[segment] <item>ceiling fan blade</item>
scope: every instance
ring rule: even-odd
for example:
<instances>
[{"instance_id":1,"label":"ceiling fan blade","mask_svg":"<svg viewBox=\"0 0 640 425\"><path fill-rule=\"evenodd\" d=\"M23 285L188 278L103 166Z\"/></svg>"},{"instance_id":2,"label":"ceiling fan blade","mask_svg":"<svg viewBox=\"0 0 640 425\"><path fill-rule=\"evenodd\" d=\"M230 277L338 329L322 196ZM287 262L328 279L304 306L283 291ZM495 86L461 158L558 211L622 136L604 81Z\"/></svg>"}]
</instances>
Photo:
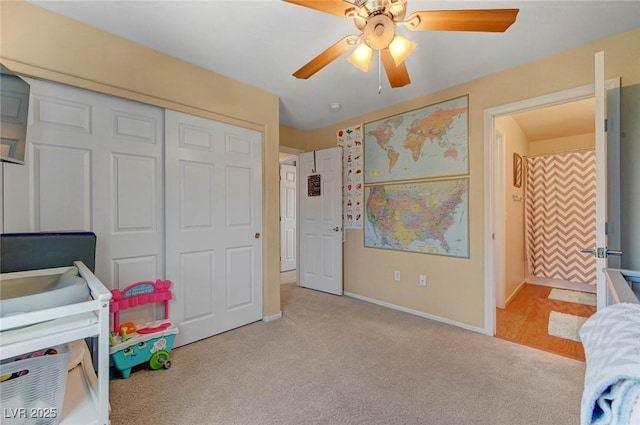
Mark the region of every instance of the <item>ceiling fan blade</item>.
<instances>
[{"instance_id":1,"label":"ceiling fan blade","mask_svg":"<svg viewBox=\"0 0 640 425\"><path fill-rule=\"evenodd\" d=\"M407 28L416 31L470 31L493 32L504 32L511 24L515 22L519 9L488 9L484 10L450 10L428 11L420 11L413 13L405 20Z\"/></svg>"},{"instance_id":2,"label":"ceiling fan blade","mask_svg":"<svg viewBox=\"0 0 640 425\"><path fill-rule=\"evenodd\" d=\"M306 79L310 77L347 51L359 43L359 36L350 35L342 39L321 53L295 72L292 74L297 78L302 79Z\"/></svg>"},{"instance_id":3,"label":"ceiling fan blade","mask_svg":"<svg viewBox=\"0 0 640 425\"><path fill-rule=\"evenodd\" d=\"M288 3L294 4L306 7L338 16L344 18L347 10L354 7L352 4L346 3L341 0L315 0L317 1L309 0L282 0Z\"/></svg>"},{"instance_id":4,"label":"ceiling fan blade","mask_svg":"<svg viewBox=\"0 0 640 425\"><path fill-rule=\"evenodd\" d=\"M379 51L389 82L392 88L402 87L411 83L406 66L403 61L399 66L396 66L392 56L388 48L386 48Z\"/></svg>"}]
</instances>

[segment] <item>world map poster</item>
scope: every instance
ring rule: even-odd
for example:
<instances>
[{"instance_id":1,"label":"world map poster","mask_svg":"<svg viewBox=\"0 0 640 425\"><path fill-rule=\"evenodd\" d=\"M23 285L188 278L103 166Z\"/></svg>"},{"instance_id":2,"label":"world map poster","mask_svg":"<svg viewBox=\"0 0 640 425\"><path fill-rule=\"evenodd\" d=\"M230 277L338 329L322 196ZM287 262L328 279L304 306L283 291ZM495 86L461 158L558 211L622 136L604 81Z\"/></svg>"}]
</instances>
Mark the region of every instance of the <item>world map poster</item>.
<instances>
[{"instance_id":1,"label":"world map poster","mask_svg":"<svg viewBox=\"0 0 640 425\"><path fill-rule=\"evenodd\" d=\"M468 210L469 188L469 178L409 183L365 186L364 247L370 247L469 258L469 215Z\"/></svg>"},{"instance_id":2,"label":"world map poster","mask_svg":"<svg viewBox=\"0 0 640 425\"><path fill-rule=\"evenodd\" d=\"M364 184L399 181L468 174L468 95L365 124L364 131L365 154L364 159Z\"/></svg>"}]
</instances>

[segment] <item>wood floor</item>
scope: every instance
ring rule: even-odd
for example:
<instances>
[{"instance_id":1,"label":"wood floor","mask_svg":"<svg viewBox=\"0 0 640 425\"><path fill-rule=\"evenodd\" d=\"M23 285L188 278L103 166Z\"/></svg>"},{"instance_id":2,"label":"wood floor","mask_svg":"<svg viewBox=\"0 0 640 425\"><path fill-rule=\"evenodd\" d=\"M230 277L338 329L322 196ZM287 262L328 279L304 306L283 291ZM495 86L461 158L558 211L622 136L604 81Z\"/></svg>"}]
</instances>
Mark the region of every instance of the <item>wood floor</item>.
<instances>
[{"instance_id":1,"label":"wood floor","mask_svg":"<svg viewBox=\"0 0 640 425\"><path fill-rule=\"evenodd\" d=\"M584 349L581 343L548 335L548 323L550 312L555 311L585 317L589 317L597 311L595 307L549 299L548 296L552 288L533 284L525 284L518 292L505 309L496 309L496 337L575 359L585 361Z\"/></svg>"}]
</instances>

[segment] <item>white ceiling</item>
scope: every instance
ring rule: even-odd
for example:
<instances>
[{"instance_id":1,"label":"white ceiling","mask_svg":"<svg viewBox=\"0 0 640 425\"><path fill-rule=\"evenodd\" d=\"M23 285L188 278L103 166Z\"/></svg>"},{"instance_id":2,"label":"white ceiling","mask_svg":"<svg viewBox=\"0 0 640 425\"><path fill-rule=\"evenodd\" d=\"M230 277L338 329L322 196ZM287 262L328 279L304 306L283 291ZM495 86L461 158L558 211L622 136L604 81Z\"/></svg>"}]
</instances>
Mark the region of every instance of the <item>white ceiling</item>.
<instances>
[{"instance_id":1,"label":"white ceiling","mask_svg":"<svg viewBox=\"0 0 640 425\"><path fill-rule=\"evenodd\" d=\"M87 0L76 1L32 0L30 2L90 25L278 95L280 99L280 123L303 130L311 130L346 120L359 115L525 63L616 34L640 27L640 1L484 1L440 1L408 0L407 14L418 10L502 8L520 8L517 21L504 33L438 32L411 32L401 27L398 31L417 43L418 47L406 62L412 83L402 88L391 89L382 71L382 91L379 95L377 65L365 74L346 61L347 53L307 80L297 80L291 74L318 54L345 36L359 32L350 20L276 0L248 1L109 1ZM330 110L329 105L335 102L343 104L339 112Z\"/></svg>"}]
</instances>

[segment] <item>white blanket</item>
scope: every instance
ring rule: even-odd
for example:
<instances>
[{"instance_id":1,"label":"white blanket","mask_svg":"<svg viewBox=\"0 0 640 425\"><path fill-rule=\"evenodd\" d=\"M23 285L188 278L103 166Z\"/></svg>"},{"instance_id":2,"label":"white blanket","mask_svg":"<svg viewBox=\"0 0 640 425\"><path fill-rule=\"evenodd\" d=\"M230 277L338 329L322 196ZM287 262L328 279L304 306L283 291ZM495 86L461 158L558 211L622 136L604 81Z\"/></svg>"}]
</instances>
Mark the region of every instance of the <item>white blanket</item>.
<instances>
[{"instance_id":1,"label":"white blanket","mask_svg":"<svg viewBox=\"0 0 640 425\"><path fill-rule=\"evenodd\" d=\"M599 311L587 320L580 330L580 337L585 349L586 361L585 383L581 406L581 425L614 425L631 424L631 418L636 401L640 395L640 304L621 303L609 306Z\"/></svg>"}]
</instances>

